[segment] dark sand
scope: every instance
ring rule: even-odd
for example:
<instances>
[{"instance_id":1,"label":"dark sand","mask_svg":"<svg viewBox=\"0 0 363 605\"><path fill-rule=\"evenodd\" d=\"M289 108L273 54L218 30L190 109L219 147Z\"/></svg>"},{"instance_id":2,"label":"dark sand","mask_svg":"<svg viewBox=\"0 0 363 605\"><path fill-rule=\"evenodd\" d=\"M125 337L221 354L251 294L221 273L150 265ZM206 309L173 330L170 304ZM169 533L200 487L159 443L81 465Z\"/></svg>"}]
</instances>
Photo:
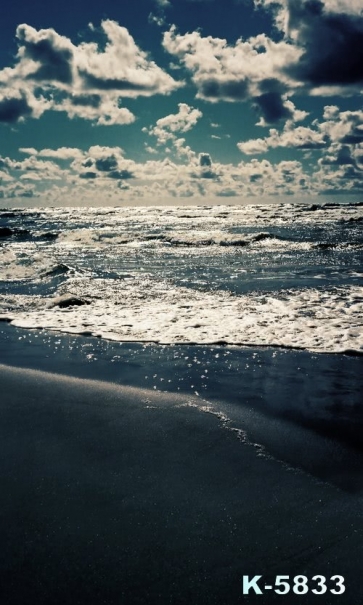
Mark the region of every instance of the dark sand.
<instances>
[{"instance_id":1,"label":"dark sand","mask_svg":"<svg viewBox=\"0 0 363 605\"><path fill-rule=\"evenodd\" d=\"M232 605L243 603L311 603L357 605L363 602L362 492L349 493L300 471L289 469L278 460L258 456L258 449L240 442L236 432L224 428L218 417L182 405L192 399L186 395L172 395L0 365L1 496L0 603L6 605L120 605L153 604ZM242 575L264 574L263 584L274 582L274 575L344 575L347 589L343 596L291 595L275 597L271 591L261 596L248 598L242 596ZM276 417L271 427L279 428Z\"/></svg>"}]
</instances>

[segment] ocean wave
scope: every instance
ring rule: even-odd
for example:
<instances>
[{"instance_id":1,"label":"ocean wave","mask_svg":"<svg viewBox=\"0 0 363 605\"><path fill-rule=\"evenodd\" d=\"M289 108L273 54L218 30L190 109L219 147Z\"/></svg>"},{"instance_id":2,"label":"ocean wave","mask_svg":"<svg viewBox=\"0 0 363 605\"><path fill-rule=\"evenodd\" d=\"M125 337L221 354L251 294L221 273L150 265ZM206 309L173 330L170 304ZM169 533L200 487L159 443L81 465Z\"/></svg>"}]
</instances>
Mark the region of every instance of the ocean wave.
<instances>
[{"instance_id":1,"label":"ocean wave","mask_svg":"<svg viewBox=\"0 0 363 605\"><path fill-rule=\"evenodd\" d=\"M53 265L50 267L39 271L39 276L42 277L52 277L62 275L64 275L68 273L73 269L67 265L63 263L58 263L60 264Z\"/></svg>"},{"instance_id":2,"label":"ocean wave","mask_svg":"<svg viewBox=\"0 0 363 605\"><path fill-rule=\"evenodd\" d=\"M358 222L363 216L363 206L362 202L334 203L321 203L315 201L311 204L280 204L272 203L267 205L257 204L226 206L222 205L189 207L181 206L164 206L104 208L55 208L15 209L0 216L7 219L9 228L15 220L25 224L36 223L40 230L52 232L57 225L57 232L68 232L70 224L75 229L103 228L107 225L111 229L126 232L130 226L137 232L147 234L152 227L161 230L175 227L179 224L184 230L201 229L206 231L216 229L222 223L227 232L233 226L258 226L263 230L273 226L298 222L304 225L320 225L353 219Z\"/></svg>"},{"instance_id":3,"label":"ocean wave","mask_svg":"<svg viewBox=\"0 0 363 605\"><path fill-rule=\"evenodd\" d=\"M20 326L94 335L109 339L167 343L225 344L247 346L275 346L324 352L363 351L361 290L357 284L361 278L363 238L362 232L363 204L340 205L333 203L320 205L273 204L264 206L165 207L101 209L94 208L42 209L15 211L4 218L5 235L0 244L1 316ZM91 304L58 306L55 298L66 295ZM15 237L15 229L28 231L27 237Z\"/></svg>"},{"instance_id":4,"label":"ocean wave","mask_svg":"<svg viewBox=\"0 0 363 605\"><path fill-rule=\"evenodd\" d=\"M221 344L241 346L273 346L322 352L363 352L363 288L356 286L335 288L328 291L320 289L287 290L267 295L257 293L237 296L225 292L205 293L154 281L148 278L140 278L116 286L107 280L95 280L90 285L89 280L76 279L67 284L67 293L89 302L87 306L60 308L53 304L54 298L42 299L24 296L14 297L9 301L5 295L0 298L1 318L10 318L15 326L26 328L40 328L80 334L88 334L117 341L154 342L162 344ZM61 288L57 296L65 293Z\"/></svg>"},{"instance_id":5,"label":"ocean wave","mask_svg":"<svg viewBox=\"0 0 363 605\"><path fill-rule=\"evenodd\" d=\"M55 278L60 278L70 276L80 275L84 273L81 269L77 269L64 263L53 263L51 259L46 255L33 250L32 253L25 253L22 249L18 250L8 249L0 249L0 258L1 262L0 269L0 281L12 283L13 282L42 282L51 280Z\"/></svg>"},{"instance_id":6,"label":"ocean wave","mask_svg":"<svg viewBox=\"0 0 363 605\"><path fill-rule=\"evenodd\" d=\"M208 247L212 246L241 248L245 247L262 246L266 247L297 248L308 249L314 246L309 242L299 241L284 237L268 232L261 232L231 233L223 231L203 231L199 230L189 231L174 231L170 233L158 233L154 234L140 233L121 233L114 230L74 229L70 231L61 233L58 237L57 243L60 247L65 244L75 247L99 248L110 245L115 246L156 247L160 246L177 247Z\"/></svg>"},{"instance_id":7,"label":"ocean wave","mask_svg":"<svg viewBox=\"0 0 363 605\"><path fill-rule=\"evenodd\" d=\"M347 250L351 249L358 250L363 250L363 242L357 242L318 242L312 244L312 248L323 250Z\"/></svg>"},{"instance_id":8,"label":"ocean wave","mask_svg":"<svg viewBox=\"0 0 363 605\"><path fill-rule=\"evenodd\" d=\"M240 235L231 234L222 232L211 234L201 232L197 233L190 233L177 234L170 236L165 236L161 239L170 244L177 246L209 246L213 245L222 246L231 246L242 247L251 245L251 244L269 239L280 239L275 235L263 232L259 233Z\"/></svg>"},{"instance_id":9,"label":"ocean wave","mask_svg":"<svg viewBox=\"0 0 363 605\"><path fill-rule=\"evenodd\" d=\"M6 226L2 226L4 227L0 227L0 238L2 239L12 237L16 237L21 238L26 237L30 235L30 231L26 229L13 228Z\"/></svg>"}]
</instances>

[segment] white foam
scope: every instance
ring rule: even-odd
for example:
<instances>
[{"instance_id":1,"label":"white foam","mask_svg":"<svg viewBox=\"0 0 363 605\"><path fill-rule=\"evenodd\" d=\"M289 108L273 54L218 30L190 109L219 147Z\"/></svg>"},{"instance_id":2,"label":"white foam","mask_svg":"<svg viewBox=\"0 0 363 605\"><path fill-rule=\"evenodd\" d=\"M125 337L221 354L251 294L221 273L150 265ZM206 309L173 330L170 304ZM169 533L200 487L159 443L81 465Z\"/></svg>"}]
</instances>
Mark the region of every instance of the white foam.
<instances>
[{"instance_id":1,"label":"white foam","mask_svg":"<svg viewBox=\"0 0 363 605\"><path fill-rule=\"evenodd\" d=\"M9 282L22 280L31 279L39 272L46 271L50 266L49 261L43 255L39 253L35 245L29 245L26 253L21 245L13 245L12 247L0 249L0 280Z\"/></svg>"},{"instance_id":2,"label":"white foam","mask_svg":"<svg viewBox=\"0 0 363 605\"><path fill-rule=\"evenodd\" d=\"M85 333L116 341L151 341L164 344L187 343L209 344L221 342L231 345L280 346L306 349L318 352L343 352L349 350L363 352L363 288L356 286L336 288L330 293L314 288L282 292L277 295L252 294L237 296L226 293L203 293L161 282L141 279L131 280L117 286L104 280L74 280L72 290L74 296L85 296L93 302L85 307L47 308L51 299L46 300L33 297L12 297L12 304L3 296L0 305L3 316L14 317L14 306L18 310L12 322L15 326L27 328L40 327L48 329L81 334ZM92 298L96 293L103 298Z\"/></svg>"},{"instance_id":3,"label":"white foam","mask_svg":"<svg viewBox=\"0 0 363 605\"><path fill-rule=\"evenodd\" d=\"M266 294L251 293L239 295L218 291L205 292L182 287L162 278L168 245L175 244L172 255L182 257L184 264L171 263L169 274L176 279L184 277L183 271L188 269L188 256L194 255L209 266L202 255L203 242L208 242L207 254L224 256L235 253L232 248L246 241L246 253L270 251L274 259L280 250L296 251L291 260L292 271L305 262L304 252L316 246L316 242L273 237L273 227L291 228L292 237L296 234L295 225L321 226L325 235L329 232L330 224L353 220L349 235L356 229L355 221L363 218L363 206L335 206L314 210L309 207L292 205L188 207L178 208L56 209L42 210L36 217L37 228L58 224L57 230L64 229L54 242L6 242L1 249L0 279L9 282L28 279L44 280L49 270L61 263L76 268L66 274L65 283L54 295L69 294L92 301L87 307L49 308L50 298L28 295L5 294L0 297L0 314L13 320L14 325L31 328L36 327L82 334L92 334L113 340L152 341L163 343L207 343L222 342L241 345L298 347L320 352L363 351L363 288L356 285L342 286L325 290L318 288L297 289ZM164 248L159 258L139 254L137 248L144 246ZM96 279L97 270L115 272L121 279ZM195 275L195 280L211 289L213 285L202 272ZM231 266L231 276L246 270L238 258L238 264ZM317 285L326 275L320 266L315 275ZM357 267L352 267L351 276L362 277ZM86 277L79 274L80 265L89 272ZM254 279L267 279L264 271ZM248 269L253 273L253 261Z\"/></svg>"}]
</instances>

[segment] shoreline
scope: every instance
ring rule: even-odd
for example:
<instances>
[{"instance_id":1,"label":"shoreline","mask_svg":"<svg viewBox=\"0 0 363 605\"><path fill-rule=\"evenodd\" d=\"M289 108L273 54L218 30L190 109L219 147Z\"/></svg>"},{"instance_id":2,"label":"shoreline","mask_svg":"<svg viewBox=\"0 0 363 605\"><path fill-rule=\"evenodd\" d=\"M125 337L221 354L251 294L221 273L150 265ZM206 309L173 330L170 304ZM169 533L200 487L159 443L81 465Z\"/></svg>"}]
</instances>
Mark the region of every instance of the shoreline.
<instances>
[{"instance_id":1,"label":"shoreline","mask_svg":"<svg viewBox=\"0 0 363 605\"><path fill-rule=\"evenodd\" d=\"M195 341L175 341L167 342L150 339L120 339L104 336L100 336L87 330L83 331L61 330L59 328L41 327L24 327L13 323L13 319L2 316L0 316L0 324L7 325L13 328L33 332L39 331L45 333L49 332L56 335L73 336L83 338L100 339L110 343L130 345L153 345L163 347L218 347L261 350L279 350L297 352L301 351L312 355L362 357L363 355L363 350L353 349L343 349L340 351L334 351L314 349L309 349L308 347L279 344L251 343L242 341L238 342L224 340L206 341L201 342Z\"/></svg>"},{"instance_id":2,"label":"shoreline","mask_svg":"<svg viewBox=\"0 0 363 605\"><path fill-rule=\"evenodd\" d=\"M143 345L131 343L118 343L95 338L43 331L26 330L6 325L0 326L0 362L14 367L44 371L50 374L102 382L128 388L146 389L165 396L182 396L193 399L203 411L225 418L236 431L243 430L250 441L278 460L349 492L359 492L363 487L363 465L361 395L363 384L360 358L345 356L319 356L304 351L248 349L240 349L224 347Z\"/></svg>"}]
</instances>

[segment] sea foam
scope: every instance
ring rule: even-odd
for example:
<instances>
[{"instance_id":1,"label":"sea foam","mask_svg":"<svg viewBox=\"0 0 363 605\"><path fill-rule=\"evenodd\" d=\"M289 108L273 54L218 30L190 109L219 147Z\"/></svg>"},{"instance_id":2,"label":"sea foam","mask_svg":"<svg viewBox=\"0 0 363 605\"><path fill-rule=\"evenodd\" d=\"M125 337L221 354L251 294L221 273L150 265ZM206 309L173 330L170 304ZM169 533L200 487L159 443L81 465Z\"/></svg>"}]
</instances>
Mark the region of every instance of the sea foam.
<instances>
[{"instance_id":1,"label":"sea foam","mask_svg":"<svg viewBox=\"0 0 363 605\"><path fill-rule=\"evenodd\" d=\"M0 214L1 223L7 231L0 248L0 316L19 327L37 328L82 334L90 334L111 340L153 342L166 344L183 343L289 347L321 352L363 352L363 286L363 206L358 204L342 204L304 205L280 204L265 206L162 207L97 209L41 209ZM86 301L86 306L67 305L63 307L56 304L57 297ZM30 234L25 238L12 237L16 229ZM52 233L52 238L38 237L41 233Z\"/></svg>"}]
</instances>

